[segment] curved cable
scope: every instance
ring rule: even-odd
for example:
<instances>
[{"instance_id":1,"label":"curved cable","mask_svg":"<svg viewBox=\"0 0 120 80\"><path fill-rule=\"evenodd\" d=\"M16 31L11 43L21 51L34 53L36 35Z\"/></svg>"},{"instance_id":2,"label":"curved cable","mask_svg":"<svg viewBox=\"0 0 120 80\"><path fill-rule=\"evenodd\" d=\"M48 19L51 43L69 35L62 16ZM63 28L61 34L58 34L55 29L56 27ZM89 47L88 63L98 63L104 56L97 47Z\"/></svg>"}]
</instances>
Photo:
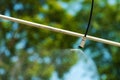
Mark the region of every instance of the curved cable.
<instances>
[{"instance_id":1,"label":"curved cable","mask_svg":"<svg viewBox=\"0 0 120 80\"><path fill-rule=\"evenodd\" d=\"M90 25L92 17L93 12L94 0L92 0L91 8L90 15L87 27L84 37L86 37L87 34L90 27Z\"/></svg>"}]
</instances>

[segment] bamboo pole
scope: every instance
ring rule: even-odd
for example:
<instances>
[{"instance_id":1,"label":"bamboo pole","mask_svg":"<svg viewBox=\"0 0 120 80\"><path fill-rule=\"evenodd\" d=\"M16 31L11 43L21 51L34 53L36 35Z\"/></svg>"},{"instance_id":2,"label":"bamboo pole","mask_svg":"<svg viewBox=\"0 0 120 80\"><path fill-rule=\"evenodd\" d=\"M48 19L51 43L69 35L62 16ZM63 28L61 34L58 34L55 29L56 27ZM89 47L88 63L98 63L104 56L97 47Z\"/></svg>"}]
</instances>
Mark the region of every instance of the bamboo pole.
<instances>
[{"instance_id":1,"label":"bamboo pole","mask_svg":"<svg viewBox=\"0 0 120 80\"><path fill-rule=\"evenodd\" d=\"M24 24L26 25L35 27L45 29L52 31L61 33L73 36L78 37L82 37L85 35L83 34L70 31L57 28L56 28L49 26L45 25L32 22L24 20L11 17L10 17L3 15L0 14L0 18L3 19L8 20L19 23ZM116 46L120 47L120 43L118 42L116 42L104 39L91 36L87 35L86 38L90 40L102 43L107 44L114 46Z\"/></svg>"}]
</instances>

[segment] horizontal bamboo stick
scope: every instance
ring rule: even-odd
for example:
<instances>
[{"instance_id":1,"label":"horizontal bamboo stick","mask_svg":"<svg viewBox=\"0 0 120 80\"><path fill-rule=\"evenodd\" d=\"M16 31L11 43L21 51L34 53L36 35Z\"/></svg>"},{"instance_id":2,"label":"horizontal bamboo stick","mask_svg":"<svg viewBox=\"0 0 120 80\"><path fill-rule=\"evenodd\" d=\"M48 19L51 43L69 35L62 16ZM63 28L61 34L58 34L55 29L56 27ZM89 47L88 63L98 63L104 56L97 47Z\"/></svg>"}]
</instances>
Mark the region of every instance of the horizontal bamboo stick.
<instances>
[{"instance_id":1,"label":"horizontal bamboo stick","mask_svg":"<svg viewBox=\"0 0 120 80\"><path fill-rule=\"evenodd\" d=\"M24 24L26 25L35 27L40 28L46 29L52 31L61 33L73 36L78 37L82 37L85 35L83 34L70 31L57 28L56 28L49 26L45 25L32 22L24 20L11 17L5 16L0 14L0 18L3 19L8 20L19 23ZM90 40L91 40L102 43L111 45L120 47L120 43L118 42L116 42L104 39L91 36L87 35L86 38Z\"/></svg>"}]
</instances>

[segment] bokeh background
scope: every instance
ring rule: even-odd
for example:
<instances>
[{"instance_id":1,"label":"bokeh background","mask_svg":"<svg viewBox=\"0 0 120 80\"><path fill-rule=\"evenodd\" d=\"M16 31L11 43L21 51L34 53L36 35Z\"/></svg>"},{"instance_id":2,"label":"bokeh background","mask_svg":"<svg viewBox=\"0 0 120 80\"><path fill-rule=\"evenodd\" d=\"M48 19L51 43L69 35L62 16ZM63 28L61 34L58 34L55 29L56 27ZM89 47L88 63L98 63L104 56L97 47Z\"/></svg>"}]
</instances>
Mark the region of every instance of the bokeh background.
<instances>
[{"instance_id":1,"label":"bokeh background","mask_svg":"<svg viewBox=\"0 0 120 80\"><path fill-rule=\"evenodd\" d=\"M80 39L75 37L70 36L59 33L55 33L47 30L42 29L38 29L33 27L28 26L5 20L0 19L0 80L120 80L120 48L100 43L93 42L88 40L83 51L88 57L82 56L87 60L82 60L78 56L79 52L72 52L66 51L63 49L69 49L76 48L77 45L79 45ZM91 4L91 0L0 0L0 14L6 15L38 23L48 25L59 28L74 31L80 33L85 33L86 27L88 21ZM107 39L115 41L120 42L120 0L95 0L94 10L93 15L91 27L89 31L89 35ZM77 71L68 75L71 71L74 66ZM88 72L94 72L95 75L90 76L92 77L87 76L92 74ZM82 72L86 73L81 75L81 71ZM67 75L68 79L64 77ZM92 60L92 63L88 61ZM92 66L88 65L91 64ZM78 77L75 76L78 75ZM86 58L91 58L89 59Z\"/></svg>"}]
</instances>

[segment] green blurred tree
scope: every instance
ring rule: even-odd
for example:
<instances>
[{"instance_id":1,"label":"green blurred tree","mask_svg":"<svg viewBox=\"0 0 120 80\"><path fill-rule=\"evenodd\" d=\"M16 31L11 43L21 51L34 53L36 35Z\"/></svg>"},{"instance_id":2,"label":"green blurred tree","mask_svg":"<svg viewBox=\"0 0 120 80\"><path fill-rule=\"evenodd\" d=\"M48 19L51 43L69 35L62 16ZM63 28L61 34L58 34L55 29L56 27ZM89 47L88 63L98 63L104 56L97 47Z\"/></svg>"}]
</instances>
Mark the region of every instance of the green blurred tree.
<instances>
[{"instance_id":1,"label":"green blurred tree","mask_svg":"<svg viewBox=\"0 0 120 80\"><path fill-rule=\"evenodd\" d=\"M92 25L90 30L89 33L90 34L94 36L103 38L115 41L120 42L120 37L117 36L120 36L120 14L120 0L113 0L115 1L109 0L95 0L94 10L93 17ZM119 48L112 46L99 43L91 42L89 41L87 45L88 48L90 48L90 52L93 54L91 54L97 65L100 76L100 80L119 80L120 78L119 73L120 75L120 59L118 57L120 54L119 55L120 48ZM82 7L82 9L77 13L75 17L76 17L76 21L81 22L80 25L82 25L81 28L86 29L85 25L86 25L88 20L90 8L90 0L86 0L81 3Z\"/></svg>"},{"instance_id":2,"label":"green blurred tree","mask_svg":"<svg viewBox=\"0 0 120 80\"><path fill-rule=\"evenodd\" d=\"M2 80L10 79L11 80L16 80L22 78L26 80L29 80L35 77L44 80L49 80L53 72L56 71L58 74L59 78L62 78L65 72L69 71L69 68L77 62L77 54L65 54L65 52L57 50L56 52L56 49L64 49L72 46L71 42L73 43L78 38L75 38L61 34L60 33L56 34L47 30L44 30L38 29L24 25L8 21L1 20L0 23L0 50L0 68L6 71L5 72L4 74L0 76ZM73 16L69 15L56 0L51 1L49 0L35 0L37 1L29 0L1 0L0 3L1 14L9 15L15 17L27 20L34 22L40 23L57 27L59 28L75 30L74 25L68 24L74 22ZM66 26L68 27L63 27Z\"/></svg>"},{"instance_id":3,"label":"green blurred tree","mask_svg":"<svg viewBox=\"0 0 120 80\"><path fill-rule=\"evenodd\" d=\"M76 63L77 59L77 55L75 54L69 54L59 53L60 51L55 52L55 49L59 49L57 48L63 49L72 47L77 38L65 35L58 33L54 33L47 30L38 29L24 25L15 23L13 22L1 20L0 23L0 67L1 69L5 69L6 73L2 75L0 75L1 79L1 80L6 79L16 80L22 77L26 80L27 79L31 79L32 77L36 77L40 78L44 80L49 80L49 79L51 75L54 71L57 71L60 78L62 78L64 73L68 71L70 67ZM77 1L78 0L35 0L37 1L29 0L1 0L0 3L0 13L27 20L56 27L64 29L71 30L76 32L80 32L84 33L85 31L89 15L91 2L90 0L84 0L80 2L81 8L75 15L72 15L67 12L67 9L69 9L69 7L65 9L59 4L59 1L60 1L69 5L73 2ZM117 3L113 4L109 4L108 0L95 0L93 19L91 28L89 32L91 35L116 41L120 42L120 38L117 36L120 36L119 28L120 22L120 0L113 0ZM87 49L89 48L96 63L100 76L101 80L119 80L120 69L119 48L103 44L90 41L86 44ZM110 57L106 58L106 54L110 55ZM20 48L21 43L25 43Z\"/></svg>"}]
</instances>

